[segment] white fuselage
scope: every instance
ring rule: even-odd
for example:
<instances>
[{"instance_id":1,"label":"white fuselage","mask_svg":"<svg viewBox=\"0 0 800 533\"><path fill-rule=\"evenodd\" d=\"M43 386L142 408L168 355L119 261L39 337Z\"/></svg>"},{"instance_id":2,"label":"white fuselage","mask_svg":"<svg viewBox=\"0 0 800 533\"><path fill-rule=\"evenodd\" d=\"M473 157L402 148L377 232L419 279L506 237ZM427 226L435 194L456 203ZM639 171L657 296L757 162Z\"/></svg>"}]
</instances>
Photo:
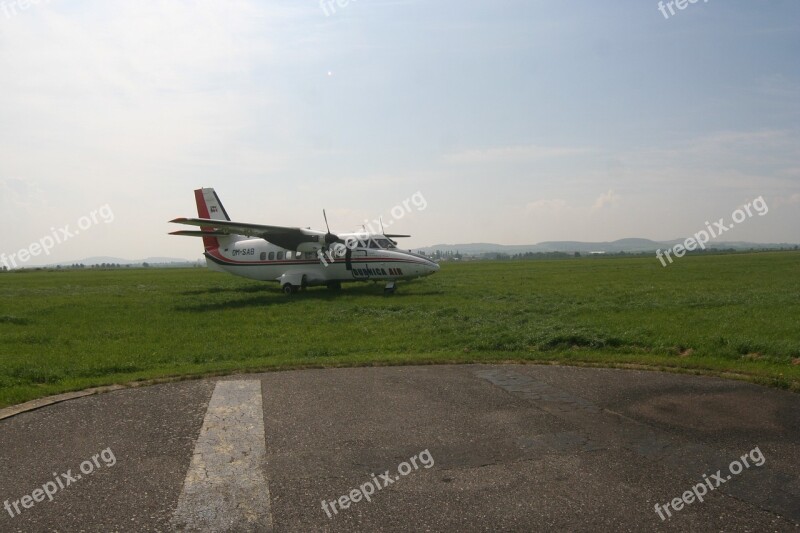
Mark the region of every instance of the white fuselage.
<instances>
[{"instance_id":1,"label":"white fuselage","mask_svg":"<svg viewBox=\"0 0 800 533\"><path fill-rule=\"evenodd\" d=\"M340 246L336 253L325 255L322 260L316 252L299 252L282 248L259 238L246 238L239 240L221 239L219 248L210 249L204 252L209 268L256 280L283 282L306 286L321 285L334 282L407 280L432 274L440 269L438 264L422 256L392 248L380 248L372 241L365 247L360 246L350 249Z\"/></svg>"}]
</instances>

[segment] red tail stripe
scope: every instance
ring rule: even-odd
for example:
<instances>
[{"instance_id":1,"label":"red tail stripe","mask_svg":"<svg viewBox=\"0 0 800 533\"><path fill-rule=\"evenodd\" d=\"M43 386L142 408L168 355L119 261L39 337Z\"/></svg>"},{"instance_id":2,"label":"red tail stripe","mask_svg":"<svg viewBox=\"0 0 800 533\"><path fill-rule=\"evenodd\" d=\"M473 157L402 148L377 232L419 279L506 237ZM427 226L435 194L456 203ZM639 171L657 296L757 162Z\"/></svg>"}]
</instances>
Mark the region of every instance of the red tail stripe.
<instances>
[{"instance_id":1,"label":"red tail stripe","mask_svg":"<svg viewBox=\"0 0 800 533\"><path fill-rule=\"evenodd\" d=\"M203 189L194 190L198 213L199 218L211 218L205 200L203 193ZM219 248L219 243L216 237L203 237L203 242L206 250L208 251ZM213 231L214 227L201 227L201 230L206 231Z\"/></svg>"}]
</instances>

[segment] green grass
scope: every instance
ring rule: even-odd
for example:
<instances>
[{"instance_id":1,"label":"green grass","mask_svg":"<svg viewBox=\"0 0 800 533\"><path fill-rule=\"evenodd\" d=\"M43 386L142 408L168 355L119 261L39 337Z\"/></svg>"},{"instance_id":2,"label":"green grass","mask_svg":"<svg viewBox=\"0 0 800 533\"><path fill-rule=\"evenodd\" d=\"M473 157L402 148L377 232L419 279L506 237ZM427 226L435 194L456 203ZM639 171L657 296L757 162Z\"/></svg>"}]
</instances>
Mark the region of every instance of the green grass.
<instances>
[{"instance_id":1,"label":"green grass","mask_svg":"<svg viewBox=\"0 0 800 533\"><path fill-rule=\"evenodd\" d=\"M800 252L685 257L665 269L652 257L542 261L446 263L436 276L399 286L398 294L384 298L381 285L349 284L338 294L318 287L287 298L275 284L258 283L201 269L163 270L158 269L8 273L0 275L0 407L63 391L137 380L283 368L379 364L522 361L646 367L727 375L800 391L800 315Z\"/></svg>"}]
</instances>

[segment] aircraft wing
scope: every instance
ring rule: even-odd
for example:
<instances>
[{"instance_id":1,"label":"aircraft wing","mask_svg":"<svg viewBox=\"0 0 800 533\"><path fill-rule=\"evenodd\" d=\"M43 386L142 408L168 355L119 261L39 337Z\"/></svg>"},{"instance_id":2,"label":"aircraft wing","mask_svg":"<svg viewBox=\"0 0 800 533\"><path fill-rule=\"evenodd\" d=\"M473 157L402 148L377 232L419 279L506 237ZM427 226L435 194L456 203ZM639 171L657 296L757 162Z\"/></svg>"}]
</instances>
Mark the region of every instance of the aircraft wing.
<instances>
[{"instance_id":1,"label":"aircraft wing","mask_svg":"<svg viewBox=\"0 0 800 533\"><path fill-rule=\"evenodd\" d=\"M203 232L176 232L180 235L192 235L196 233L203 233L212 229L214 233L225 235L241 235L261 238L278 246L288 249L296 249L301 243L319 243L324 244L326 235L324 232L293 227L272 226L202 218L178 218L169 222L204 228Z\"/></svg>"}]
</instances>

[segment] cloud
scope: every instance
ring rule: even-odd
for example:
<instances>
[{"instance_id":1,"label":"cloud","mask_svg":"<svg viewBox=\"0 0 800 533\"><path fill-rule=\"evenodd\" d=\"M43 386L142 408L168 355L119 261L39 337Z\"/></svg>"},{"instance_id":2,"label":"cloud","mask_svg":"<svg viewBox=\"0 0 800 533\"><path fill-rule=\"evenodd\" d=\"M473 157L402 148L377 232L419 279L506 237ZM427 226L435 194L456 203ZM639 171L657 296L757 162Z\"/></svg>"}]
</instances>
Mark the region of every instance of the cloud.
<instances>
[{"instance_id":1,"label":"cloud","mask_svg":"<svg viewBox=\"0 0 800 533\"><path fill-rule=\"evenodd\" d=\"M528 212L535 213L546 212L550 213L563 211L568 208L567 201L560 199L544 199L527 203L524 209Z\"/></svg>"},{"instance_id":2,"label":"cloud","mask_svg":"<svg viewBox=\"0 0 800 533\"><path fill-rule=\"evenodd\" d=\"M593 151L593 149L582 147L553 147L534 145L517 145L511 146L465 150L444 155L448 163L477 163L523 161L562 157L578 155L584 155Z\"/></svg>"},{"instance_id":3,"label":"cloud","mask_svg":"<svg viewBox=\"0 0 800 533\"><path fill-rule=\"evenodd\" d=\"M763 164L767 163L794 164L800 152L797 133L789 130L751 130L749 131L720 131L679 141L667 147L657 147L639 151L637 155L645 159L654 160L654 163L660 165L665 162L683 162L692 166L699 162L706 165L715 164L719 166L752 162Z\"/></svg>"},{"instance_id":4,"label":"cloud","mask_svg":"<svg viewBox=\"0 0 800 533\"><path fill-rule=\"evenodd\" d=\"M796 193L785 197L777 197L774 201L775 205L779 206L782 205L800 205L800 193Z\"/></svg>"},{"instance_id":5,"label":"cloud","mask_svg":"<svg viewBox=\"0 0 800 533\"><path fill-rule=\"evenodd\" d=\"M608 207L615 207L617 204L620 196L616 194L613 190L609 190L609 191L600 195L595 201L592 207L592 211L602 210Z\"/></svg>"},{"instance_id":6,"label":"cloud","mask_svg":"<svg viewBox=\"0 0 800 533\"><path fill-rule=\"evenodd\" d=\"M584 216L605 209L615 207L620 200L620 196L611 189L597 197L591 206L576 206L570 205L565 199L542 199L529 202L524 206L524 211L529 214L544 214L549 216L569 213L576 216Z\"/></svg>"},{"instance_id":7,"label":"cloud","mask_svg":"<svg viewBox=\"0 0 800 533\"><path fill-rule=\"evenodd\" d=\"M36 183L29 180L18 178L9 178L5 179L0 179L0 204L5 210L9 208L22 210L28 210L41 208L46 206L45 196L40 186Z\"/></svg>"}]
</instances>

